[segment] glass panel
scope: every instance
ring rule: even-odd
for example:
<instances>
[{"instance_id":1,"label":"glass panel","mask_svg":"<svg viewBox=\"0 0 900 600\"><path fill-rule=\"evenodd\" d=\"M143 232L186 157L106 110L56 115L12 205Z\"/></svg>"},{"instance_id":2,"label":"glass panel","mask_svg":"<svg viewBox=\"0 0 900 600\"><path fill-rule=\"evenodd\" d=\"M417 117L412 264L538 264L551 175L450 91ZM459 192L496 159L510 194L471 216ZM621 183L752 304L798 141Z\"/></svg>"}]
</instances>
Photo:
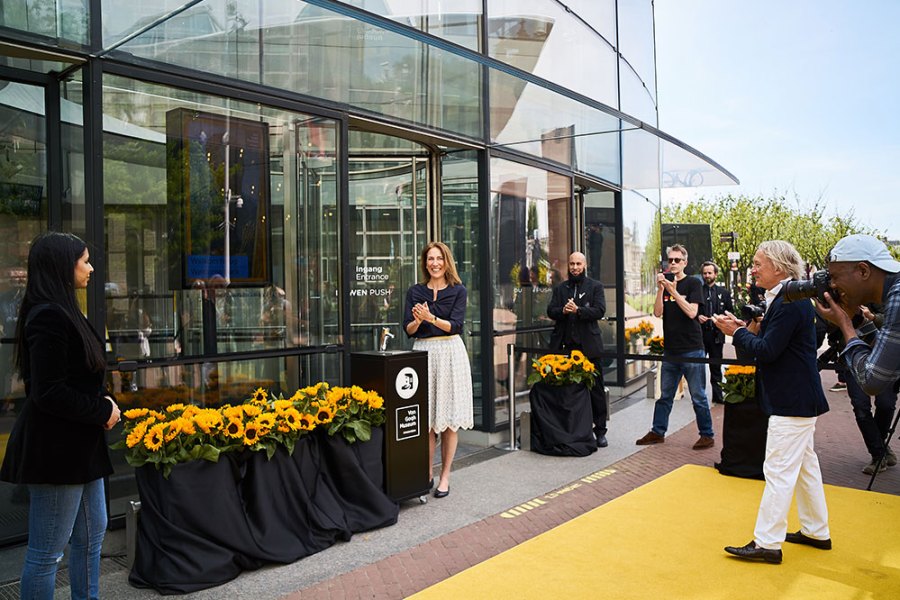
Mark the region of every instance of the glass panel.
<instances>
[{"instance_id":1,"label":"glass panel","mask_svg":"<svg viewBox=\"0 0 900 600\"><path fill-rule=\"evenodd\" d=\"M625 61L620 61L621 103L621 111L653 126L657 126L657 110L654 102L649 92L635 73Z\"/></svg>"},{"instance_id":2,"label":"glass panel","mask_svg":"<svg viewBox=\"0 0 900 600\"><path fill-rule=\"evenodd\" d=\"M497 263L492 274L494 285L494 330L505 333L494 338L494 360L497 379L495 390L497 423L508 420L508 395L504 373L508 373L507 344L513 342L524 347L547 347L552 323L546 313L553 286L561 282L567 271L568 256L572 247L571 239L572 223L571 219L572 185L571 178L536 168L500 159L491 159L491 220L492 242ZM524 354L516 370L516 390L526 390L527 367ZM515 329L541 327L542 331L536 333L516 334Z\"/></svg>"},{"instance_id":3,"label":"glass panel","mask_svg":"<svg viewBox=\"0 0 900 600\"><path fill-rule=\"evenodd\" d=\"M350 294L351 334L350 345L352 350L373 350L377 348L382 328L387 326L394 337L390 342L390 348L409 349L413 346L402 329L402 314L406 290L420 279L418 260L419 253L426 240L427 222L427 159L409 158L393 160L353 160L350 164L349 182L350 196L350 231L354 232L350 239L351 267L351 289Z\"/></svg>"},{"instance_id":4,"label":"glass panel","mask_svg":"<svg viewBox=\"0 0 900 600\"><path fill-rule=\"evenodd\" d=\"M0 2L0 26L54 38L69 40L82 44L87 44L89 27L89 0L19 0Z\"/></svg>"},{"instance_id":5,"label":"glass panel","mask_svg":"<svg viewBox=\"0 0 900 600\"><path fill-rule=\"evenodd\" d=\"M489 0L488 43L490 56L613 107L618 107L616 61L616 54L612 46L560 5L544 0ZM591 60L573 60L573 56L590 56Z\"/></svg>"},{"instance_id":6,"label":"glass panel","mask_svg":"<svg viewBox=\"0 0 900 600\"><path fill-rule=\"evenodd\" d=\"M335 170L336 135L334 122L292 112L110 76L104 79L104 188L107 265L107 324L115 356L125 359L146 359L267 350L339 342L337 198ZM205 385L216 387L214 372L204 373ZM128 387L140 386L141 382L128 382Z\"/></svg>"},{"instance_id":7,"label":"glass panel","mask_svg":"<svg viewBox=\"0 0 900 600\"><path fill-rule=\"evenodd\" d=\"M467 48L477 51L479 46L478 27L482 11L482 0L455 0L451 3L440 0L347 0L345 3L361 8L369 12L380 15ZM452 8L446 5L452 4Z\"/></svg>"},{"instance_id":8,"label":"glass panel","mask_svg":"<svg viewBox=\"0 0 900 600\"><path fill-rule=\"evenodd\" d=\"M63 193L62 198L62 218L63 230L71 232L84 238L86 237L86 209L85 166L83 119L83 86L80 71L71 78L61 83L61 124Z\"/></svg>"},{"instance_id":9,"label":"glass panel","mask_svg":"<svg viewBox=\"0 0 900 600\"><path fill-rule=\"evenodd\" d=\"M309 4L293 0L237 0L224 3L204 2L166 20L122 45L119 50L141 57L269 85L281 89L347 104L377 113L477 138L481 136L480 89L481 69L467 59L379 27ZM109 7L126 10L123 0L108 0ZM164 13L158 9L145 26Z\"/></svg>"},{"instance_id":10,"label":"glass panel","mask_svg":"<svg viewBox=\"0 0 900 600\"><path fill-rule=\"evenodd\" d=\"M617 38L616 27L616 0L566 0L565 5L602 35L611 44L615 47Z\"/></svg>"},{"instance_id":11,"label":"glass panel","mask_svg":"<svg viewBox=\"0 0 900 600\"><path fill-rule=\"evenodd\" d=\"M654 228L654 223L658 223L660 202L658 191L652 190L642 194L632 191L622 192L624 230L623 234L624 270L622 277L625 297L624 324L626 329L635 327L644 319L654 325L655 335L662 335L662 321L653 317L652 312L656 289L655 276L659 268L659 255L655 252L647 252L650 246L658 250L658 243L651 243L650 238L654 231L658 232L658 226ZM620 379L624 385L655 366L656 362L627 359L625 363L625 371ZM627 354L645 353L646 349L638 342L637 336L633 336L625 348Z\"/></svg>"},{"instance_id":12,"label":"glass panel","mask_svg":"<svg viewBox=\"0 0 900 600\"><path fill-rule=\"evenodd\" d=\"M603 283L606 303L606 315L600 326L605 352L614 352L616 348L616 317L619 311L616 299L616 291L621 282L616 269L618 229L616 225L615 200L615 193L590 187L578 188L584 212L583 230L584 242L584 253L587 259L587 275ZM615 382L618 376L615 361L609 360L603 368L604 382L608 385Z\"/></svg>"},{"instance_id":13,"label":"glass panel","mask_svg":"<svg viewBox=\"0 0 900 600\"><path fill-rule=\"evenodd\" d=\"M492 70L490 76L491 114L492 141L529 154L557 162L614 183L620 181L619 156L619 119L539 86L500 71Z\"/></svg>"},{"instance_id":14,"label":"glass panel","mask_svg":"<svg viewBox=\"0 0 900 600\"><path fill-rule=\"evenodd\" d=\"M0 80L0 120L4 125L0 130L0 431L9 433L25 399L24 385L15 372L12 363L16 323L24 291L28 250L32 239L47 227L47 160L44 88ZM0 488L0 543L24 535L27 528L27 494L24 487L1 483ZM0 461L5 453L8 435L0 435Z\"/></svg>"},{"instance_id":15,"label":"glass panel","mask_svg":"<svg viewBox=\"0 0 900 600\"><path fill-rule=\"evenodd\" d=\"M442 204L441 208L442 230L441 238L450 248L453 253L458 272L467 290L467 302L466 321L463 334L463 340L467 348L472 369L474 399L480 399L486 393L481 368L481 336L490 335L491 327L482 327L480 308L480 272L484 267L481 258L484 254L479 245L481 238L478 193L478 153L474 151L460 151L443 156L441 165L442 177ZM474 414L476 427L481 427L484 423L482 403L475 401Z\"/></svg>"},{"instance_id":16,"label":"glass panel","mask_svg":"<svg viewBox=\"0 0 900 600\"><path fill-rule=\"evenodd\" d=\"M619 50L621 54L632 66L649 90L651 96L655 101L656 95L655 47L653 6L651 0L642 0L638 1L618 1L619 45Z\"/></svg>"}]
</instances>

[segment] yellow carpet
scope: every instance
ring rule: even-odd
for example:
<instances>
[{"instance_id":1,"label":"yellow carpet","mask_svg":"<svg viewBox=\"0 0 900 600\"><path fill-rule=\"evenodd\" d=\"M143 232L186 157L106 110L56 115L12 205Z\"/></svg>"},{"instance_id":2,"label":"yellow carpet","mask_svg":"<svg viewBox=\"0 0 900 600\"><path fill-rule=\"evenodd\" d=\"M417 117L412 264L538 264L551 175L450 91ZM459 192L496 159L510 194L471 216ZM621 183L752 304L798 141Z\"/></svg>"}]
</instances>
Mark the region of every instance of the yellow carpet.
<instances>
[{"instance_id":1,"label":"yellow carpet","mask_svg":"<svg viewBox=\"0 0 900 600\"><path fill-rule=\"evenodd\" d=\"M763 482L719 475L713 468L687 465L571 521L414 595L416 600L458 598L520 599L524 598L657 599L814 599L900 599L900 497L826 485L834 550L828 551L784 543L784 563L772 565L733 558L722 551L725 545L743 545L751 540ZM789 532L799 529L795 506L791 509Z\"/></svg>"}]
</instances>

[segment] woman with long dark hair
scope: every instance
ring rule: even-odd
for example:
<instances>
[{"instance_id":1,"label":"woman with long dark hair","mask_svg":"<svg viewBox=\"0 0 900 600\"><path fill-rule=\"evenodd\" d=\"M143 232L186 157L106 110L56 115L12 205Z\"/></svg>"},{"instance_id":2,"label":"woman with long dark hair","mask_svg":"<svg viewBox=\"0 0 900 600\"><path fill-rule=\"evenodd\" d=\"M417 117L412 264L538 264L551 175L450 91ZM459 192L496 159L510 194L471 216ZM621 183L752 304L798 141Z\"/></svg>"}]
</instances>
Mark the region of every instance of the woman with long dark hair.
<instances>
[{"instance_id":1,"label":"woman with long dark hair","mask_svg":"<svg viewBox=\"0 0 900 600\"><path fill-rule=\"evenodd\" d=\"M413 349L427 351L429 375L428 387L429 409L429 469L432 465L436 442L436 436L440 435L442 464L440 476L434 491L435 498L445 498L449 493L449 477L452 463L458 444L458 429L473 428L473 400L470 363L461 335L467 305L467 292L460 279L449 247L440 242L429 242L420 255L421 282L412 286L407 293L404 314L404 328L409 337L415 338Z\"/></svg>"},{"instance_id":2,"label":"woman with long dark hair","mask_svg":"<svg viewBox=\"0 0 900 600\"><path fill-rule=\"evenodd\" d=\"M67 544L71 544L69 559L69 576L73 600L99 597L100 550L107 523L104 478L113 472L105 432L119 422L120 412L113 397L104 388L106 364L102 340L79 309L75 289L86 288L93 269L86 244L73 234L50 232L39 235L32 243L28 258L27 281L16 329L15 366L25 384L26 400L13 428L0 473L0 480L28 486L30 500L28 545L21 581L22 599L46 599L54 597L56 571Z\"/></svg>"}]
</instances>

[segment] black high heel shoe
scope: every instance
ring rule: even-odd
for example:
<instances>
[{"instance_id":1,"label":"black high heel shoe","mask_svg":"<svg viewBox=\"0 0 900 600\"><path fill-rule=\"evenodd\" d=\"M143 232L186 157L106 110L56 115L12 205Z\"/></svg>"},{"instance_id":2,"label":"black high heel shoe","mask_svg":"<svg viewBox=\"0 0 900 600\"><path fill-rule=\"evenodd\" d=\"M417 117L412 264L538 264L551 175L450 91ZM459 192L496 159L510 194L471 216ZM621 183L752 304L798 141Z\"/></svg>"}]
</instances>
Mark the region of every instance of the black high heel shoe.
<instances>
[{"instance_id":1,"label":"black high heel shoe","mask_svg":"<svg viewBox=\"0 0 900 600\"><path fill-rule=\"evenodd\" d=\"M448 496L450 492L448 484L448 489L444 491L443 491L439 489L435 489L433 495L436 498L443 498Z\"/></svg>"}]
</instances>

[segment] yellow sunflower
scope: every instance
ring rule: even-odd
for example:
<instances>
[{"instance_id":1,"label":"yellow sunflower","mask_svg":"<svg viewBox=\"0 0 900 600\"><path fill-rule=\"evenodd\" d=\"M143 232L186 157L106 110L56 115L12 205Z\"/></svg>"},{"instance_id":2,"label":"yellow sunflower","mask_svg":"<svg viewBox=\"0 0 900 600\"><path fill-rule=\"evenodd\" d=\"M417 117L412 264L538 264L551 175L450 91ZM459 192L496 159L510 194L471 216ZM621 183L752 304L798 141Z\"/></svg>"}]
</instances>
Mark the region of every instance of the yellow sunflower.
<instances>
[{"instance_id":1,"label":"yellow sunflower","mask_svg":"<svg viewBox=\"0 0 900 600\"><path fill-rule=\"evenodd\" d=\"M178 411L182 411L185 407L185 405L181 403L178 403L170 405L164 410L169 413L173 413Z\"/></svg>"},{"instance_id":2,"label":"yellow sunflower","mask_svg":"<svg viewBox=\"0 0 900 600\"><path fill-rule=\"evenodd\" d=\"M225 427L225 434L232 438L239 438L243 437L244 433L244 426L241 420L235 419L230 419Z\"/></svg>"},{"instance_id":3,"label":"yellow sunflower","mask_svg":"<svg viewBox=\"0 0 900 600\"><path fill-rule=\"evenodd\" d=\"M285 410L282 416L284 421L287 425L290 430L296 430L300 428L301 416L299 411L295 408L290 408Z\"/></svg>"},{"instance_id":4,"label":"yellow sunflower","mask_svg":"<svg viewBox=\"0 0 900 600\"><path fill-rule=\"evenodd\" d=\"M314 416L306 413L301 413L299 419L299 428L305 430L311 430L315 428L316 421Z\"/></svg>"},{"instance_id":5,"label":"yellow sunflower","mask_svg":"<svg viewBox=\"0 0 900 600\"><path fill-rule=\"evenodd\" d=\"M321 424L328 423L332 420L334 416L334 412L330 406L320 406L316 413L316 418L317 422Z\"/></svg>"},{"instance_id":6,"label":"yellow sunflower","mask_svg":"<svg viewBox=\"0 0 900 600\"><path fill-rule=\"evenodd\" d=\"M244 429L243 436L243 444L249 446L259 442L260 430L259 424L255 422L248 423Z\"/></svg>"},{"instance_id":7,"label":"yellow sunflower","mask_svg":"<svg viewBox=\"0 0 900 600\"><path fill-rule=\"evenodd\" d=\"M133 408L135 409L130 409L124 412L123 415L126 419L131 420L137 419L146 416L150 411L146 408Z\"/></svg>"},{"instance_id":8,"label":"yellow sunflower","mask_svg":"<svg viewBox=\"0 0 900 600\"><path fill-rule=\"evenodd\" d=\"M159 423L152 426L144 438L144 444L146 448L152 452L158 451L162 446L164 438L165 423Z\"/></svg>"},{"instance_id":9,"label":"yellow sunflower","mask_svg":"<svg viewBox=\"0 0 900 600\"><path fill-rule=\"evenodd\" d=\"M585 359L584 355L581 351L577 350L573 350L570 355L570 359L572 363L578 364L582 363Z\"/></svg>"},{"instance_id":10,"label":"yellow sunflower","mask_svg":"<svg viewBox=\"0 0 900 600\"><path fill-rule=\"evenodd\" d=\"M248 404L242 405L243 413L249 417L254 417L258 416L262 413L262 409L260 406Z\"/></svg>"},{"instance_id":11,"label":"yellow sunflower","mask_svg":"<svg viewBox=\"0 0 900 600\"><path fill-rule=\"evenodd\" d=\"M221 409L221 413L223 417L229 420L239 419L243 419L244 413L243 407L241 405L237 406L231 406L227 405Z\"/></svg>"},{"instance_id":12,"label":"yellow sunflower","mask_svg":"<svg viewBox=\"0 0 900 600\"><path fill-rule=\"evenodd\" d=\"M268 392L261 387L256 389L253 393L252 400L256 402L265 402L268 397Z\"/></svg>"}]
</instances>

